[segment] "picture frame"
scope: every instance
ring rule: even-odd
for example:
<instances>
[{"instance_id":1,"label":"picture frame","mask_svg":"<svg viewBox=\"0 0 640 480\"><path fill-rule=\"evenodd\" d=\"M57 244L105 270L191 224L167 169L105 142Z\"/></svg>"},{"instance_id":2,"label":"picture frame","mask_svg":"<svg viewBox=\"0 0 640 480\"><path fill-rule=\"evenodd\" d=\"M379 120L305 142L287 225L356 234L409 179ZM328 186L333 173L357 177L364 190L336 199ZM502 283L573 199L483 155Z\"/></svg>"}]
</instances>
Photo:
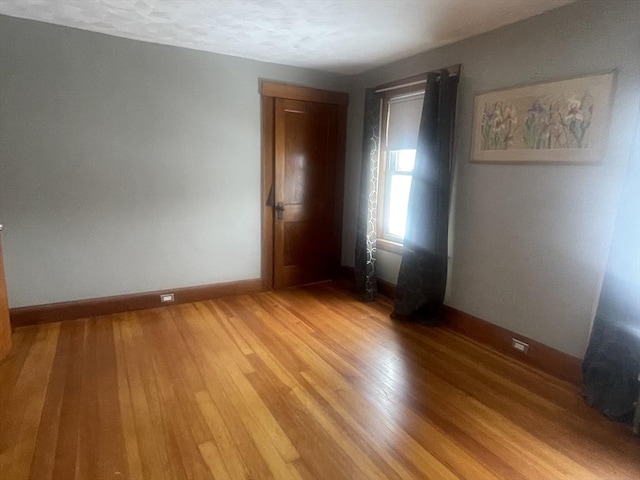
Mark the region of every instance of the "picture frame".
<instances>
[{"instance_id":1,"label":"picture frame","mask_svg":"<svg viewBox=\"0 0 640 480\"><path fill-rule=\"evenodd\" d=\"M475 163L520 163L524 162L547 163L600 163L604 154L608 138L613 85L615 71L605 73L508 88L482 93L475 96L472 141L471 161Z\"/></svg>"}]
</instances>

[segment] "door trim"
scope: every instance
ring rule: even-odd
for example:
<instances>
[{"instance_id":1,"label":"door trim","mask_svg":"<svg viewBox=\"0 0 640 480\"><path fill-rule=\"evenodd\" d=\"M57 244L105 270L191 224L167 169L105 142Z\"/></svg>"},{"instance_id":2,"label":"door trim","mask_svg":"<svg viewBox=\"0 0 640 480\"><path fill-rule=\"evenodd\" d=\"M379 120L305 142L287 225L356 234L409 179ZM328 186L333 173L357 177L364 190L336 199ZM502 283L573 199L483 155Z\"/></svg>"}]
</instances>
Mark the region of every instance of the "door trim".
<instances>
[{"instance_id":1,"label":"door trim","mask_svg":"<svg viewBox=\"0 0 640 480\"><path fill-rule=\"evenodd\" d=\"M262 144L261 187L261 236L261 277L263 290L272 290L274 283L273 273L274 251L274 212L272 206L268 205L275 174L275 99L280 98L338 105L337 164L336 193L337 198L334 216L336 223L336 237L333 248L337 249L337 259L340 255L342 235L342 219L346 142L347 112L349 93L325 90L275 82L260 79L261 109L261 134ZM339 265L337 265L335 275L339 274Z\"/></svg>"},{"instance_id":2,"label":"door trim","mask_svg":"<svg viewBox=\"0 0 640 480\"><path fill-rule=\"evenodd\" d=\"M341 92L318 89L296 85L279 83L263 80L260 81L260 92L263 97L270 97L295 100L342 105L347 105L349 100L349 94L345 92Z\"/></svg>"}]
</instances>

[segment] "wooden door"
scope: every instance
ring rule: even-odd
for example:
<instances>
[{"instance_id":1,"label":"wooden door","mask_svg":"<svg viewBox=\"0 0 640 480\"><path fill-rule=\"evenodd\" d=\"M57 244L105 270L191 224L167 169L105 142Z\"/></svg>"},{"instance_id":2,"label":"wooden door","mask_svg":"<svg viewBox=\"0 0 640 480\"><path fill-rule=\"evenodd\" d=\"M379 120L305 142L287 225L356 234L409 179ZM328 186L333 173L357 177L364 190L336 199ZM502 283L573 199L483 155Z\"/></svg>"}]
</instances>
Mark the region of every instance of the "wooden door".
<instances>
[{"instance_id":1,"label":"wooden door","mask_svg":"<svg viewBox=\"0 0 640 480\"><path fill-rule=\"evenodd\" d=\"M4 359L9 354L12 345L10 319L9 314L7 293L3 265L3 261L1 241L0 242L0 361ZM0 235L1 237L2 227L0 224Z\"/></svg>"},{"instance_id":2,"label":"wooden door","mask_svg":"<svg viewBox=\"0 0 640 480\"><path fill-rule=\"evenodd\" d=\"M337 104L275 98L275 164L274 179L275 183L274 208L274 287L279 288L331 279L339 266L341 206L339 156L339 115L341 110Z\"/></svg>"}]
</instances>

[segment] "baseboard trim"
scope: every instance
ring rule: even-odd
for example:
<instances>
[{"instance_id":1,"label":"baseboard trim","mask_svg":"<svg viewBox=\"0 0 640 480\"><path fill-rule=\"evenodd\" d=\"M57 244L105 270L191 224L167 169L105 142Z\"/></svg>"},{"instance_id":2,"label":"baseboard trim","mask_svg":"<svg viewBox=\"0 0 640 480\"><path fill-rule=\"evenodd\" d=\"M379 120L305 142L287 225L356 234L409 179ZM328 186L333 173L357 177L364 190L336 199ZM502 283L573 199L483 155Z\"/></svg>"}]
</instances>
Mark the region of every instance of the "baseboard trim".
<instances>
[{"instance_id":1,"label":"baseboard trim","mask_svg":"<svg viewBox=\"0 0 640 480\"><path fill-rule=\"evenodd\" d=\"M486 345L504 354L577 386L582 386L582 360L548 346L524 336L461 311L449 306L445 306L442 319L445 327L457 332L473 340ZM377 279L377 289L379 294L392 299L396 297L396 285L381 279ZM523 341L529 345L528 353L524 354L512 348L511 343L513 338ZM353 281L353 267L342 267L345 279Z\"/></svg>"},{"instance_id":2,"label":"baseboard trim","mask_svg":"<svg viewBox=\"0 0 640 480\"><path fill-rule=\"evenodd\" d=\"M355 283L355 274L354 267L349 266L345 265L342 265L339 270L339 277L347 282L356 284Z\"/></svg>"},{"instance_id":3,"label":"baseboard trim","mask_svg":"<svg viewBox=\"0 0 640 480\"><path fill-rule=\"evenodd\" d=\"M381 295L385 296L390 299L395 299L396 293L396 285L381 279L377 279L377 292Z\"/></svg>"},{"instance_id":4,"label":"baseboard trim","mask_svg":"<svg viewBox=\"0 0 640 480\"><path fill-rule=\"evenodd\" d=\"M529 338L483 320L449 306L445 306L443 317L444 324L449 328L474 340L487 345L504 354L543 371L549 374L578 386L582 386L582 373L581 368L582 360L548 346ZM528 352L524 354L512 348L511 344L513 337L529 345Z\"/></svg>"},{"instance_id":5,"label":"baseboard trim","mask_svg":"<svg viewBox=\"0 0 640 480\"><path fill-rule=\"evenodd\" d=\"M377 285L377 292L382 295L390 299L395 299L395 294L396 286L393 284L384 280L378 278L376 279ZM340 272L339 274L340 278L351 284L355 284L355 274L354 267L344 265L340 267Z\"/></svg>"},{"instance_id":6,"label":"baseboard trim","mask_svg":"<svg viewBox=\"0 0 640 480\"><path fill-rule=\"evenodd\" d=\"M256 293L262 290L262 282L260 278L190 287L169 289L165 290L81 300L16 308L10 309L11 324L13 328L31 325L103 315L113 314L152 308L169 305L181 304L243 294ZM174 302L169 304L160 302L160 295L165 293L174 293Z\"/></svg>"}]
</instances>

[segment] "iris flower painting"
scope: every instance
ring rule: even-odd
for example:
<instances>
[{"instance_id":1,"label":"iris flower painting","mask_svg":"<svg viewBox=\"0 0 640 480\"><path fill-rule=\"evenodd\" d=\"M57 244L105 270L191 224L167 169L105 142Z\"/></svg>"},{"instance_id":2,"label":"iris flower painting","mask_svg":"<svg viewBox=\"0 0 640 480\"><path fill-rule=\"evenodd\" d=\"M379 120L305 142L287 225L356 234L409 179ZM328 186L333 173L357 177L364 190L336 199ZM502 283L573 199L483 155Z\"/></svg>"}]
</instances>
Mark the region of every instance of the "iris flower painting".
<instances>
[{"instance_id":1,"label":"iris flower painting","mask_svg":"<svg viewBox=\"0 0 640 480\"><path fill-rule=\"evenodd\" d=\"M605 144L613 73L510 89L476 96L474 130L473 161L543 161L590 162L597 161Z\"/></svg>"}]
</instances>

